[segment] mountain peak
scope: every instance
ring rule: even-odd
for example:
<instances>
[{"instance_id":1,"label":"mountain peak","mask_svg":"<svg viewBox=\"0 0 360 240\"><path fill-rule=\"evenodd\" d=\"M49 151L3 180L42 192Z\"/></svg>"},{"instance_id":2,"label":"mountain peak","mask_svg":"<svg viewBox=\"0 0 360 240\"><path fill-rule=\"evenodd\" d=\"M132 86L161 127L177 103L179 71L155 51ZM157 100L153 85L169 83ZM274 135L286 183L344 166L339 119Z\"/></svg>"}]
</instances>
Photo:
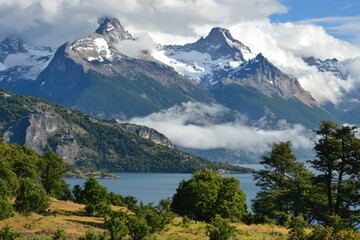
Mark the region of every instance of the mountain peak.
<instances>
[{"instance_id":1,"label":"mountain peak","mask_svg":"<svg viewBox=\"0 0 360 240\"><path fill-rule=\"evenodd\" d=\"M95 32L104 36L104 38L110 42L115 43L116 43L123 40L132 40L134 39L130 33L124 29L120 22L117 18L107 17L103 17L98 19L99 26L96 30Z\"/></svg>"},{"instance_id":2,"label":"mountain peak","mask_svg":"<svg viewBox=\"0 0 360 240\"><path fill-rule=\"evenodd\" d=\"M23 45L24 45L21 39L13 35L11 35L0 42L0 46L3 48L11 49L13 51L20 52L24 52L27 50L25 50Z\"/></svg>"},{"instance_id":3,"label":"mountain peak","mask_svg":"<svg viewBox=\"0 0 360 240\"><path fill-rule=\"evenodd\" d=\"M234 39L231 34L229 30L224 28L218 27L213 27L210 32L206 38L205 38L206 40L215 41L219 41L230 40L232 43L234 40Z\"/></svg>"},{"instance_id":4,"label":"mountain peak","mask_svg":"<svg viewBox=\"0 0 360 240\"><path fill-rule=\"evenodd\" d=\"M26 53L26 49L24 47L22 40L17 37L13 35L11 35L0 42L0 62L3 62L8 55L11 54L22 53Z\"/></svg>"}]
</instances>

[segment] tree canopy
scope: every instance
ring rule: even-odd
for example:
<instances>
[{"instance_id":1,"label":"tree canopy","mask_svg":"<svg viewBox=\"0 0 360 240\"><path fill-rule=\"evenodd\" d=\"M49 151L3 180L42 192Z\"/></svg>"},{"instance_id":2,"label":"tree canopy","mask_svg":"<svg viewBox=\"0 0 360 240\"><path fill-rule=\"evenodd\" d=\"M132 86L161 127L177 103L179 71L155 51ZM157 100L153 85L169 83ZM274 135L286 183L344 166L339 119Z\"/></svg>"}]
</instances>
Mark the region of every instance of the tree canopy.
<instances>
[{"instance_id":1,"label":"tree canopy","mask_svg":"<svg viewBox=\"0 0 360 240\"><path fill-rule=\"evenodd\" d=\"M176 213L198 220L203 220L208 221L218 215L225 218L229 218L240 219L246 212L246 200L245 195L240 188L240 182L236 179L232 177L221 177L217 172L210 170L202 170L194 173L192 178L190 180L181 182L172 200L171 209Z\"/></svg>"}]
</instances>

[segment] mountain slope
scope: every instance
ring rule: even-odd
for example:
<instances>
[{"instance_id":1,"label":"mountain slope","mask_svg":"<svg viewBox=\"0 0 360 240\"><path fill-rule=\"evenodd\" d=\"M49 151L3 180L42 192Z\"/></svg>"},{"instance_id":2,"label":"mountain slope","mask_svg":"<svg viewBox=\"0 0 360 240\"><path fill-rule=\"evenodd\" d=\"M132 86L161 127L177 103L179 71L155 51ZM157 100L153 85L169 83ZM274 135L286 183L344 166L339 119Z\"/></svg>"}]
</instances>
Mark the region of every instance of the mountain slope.
<instances>
[{"instance_id":1,"label":"mountain slope","mask_svg":"<svg viewBox=\"0 0 360 240\"><path fill-rule=\"evenodd\" d=\"M209 93L199 87L197 83L176 73L168 66L139 58L128 57L119 51L117 45L124 41L136 41L121 25L117 19L105 18L100 21L100 26L96 32L86 37L64 45L58 49L53 59L48 66L40 75L31 88L30 94L42 97L52 101L106 118L116 117L126 119L136 116L144 116L153 112L170 107L181 102L191 101L212 102L211 97Z\"/></svg>"},{"instance_id":2,"label":"mountain slope","mask_svg":"<svg viewBox=\"0 0 360 240\"><path fill-rule=\"evenodd\" d=\"M320 108L318 104L311 94L303 89L298 81L295 77L285 74L275 66L265 57L261 53L256 55L246 46L239 41L233 38L228 30L223 28L213 28L208 35L194 43L186 44L182 46L164 46L153 53L153 56L158 60L170 65L181 74L190 77L199 81L202 87L212 93L217 102L224 105L234 111L244 114L250 118L249 124L267 128L279 128L278 122L293 124L299 123L311 128L316 126L320 120L327 119L336 120L331 114ZM269 122L266 116L270 114L273 116ZM259 121L264 121L266 122L258 125Z\"/></svg>"},{"instance_id":3,"label":"mountain slope","mask_svg":"<svg viewBox=\"0 0 360 240\"><path fill-rule=\"evenodd\" d=\"M323 107L344 122L352 124L360 124L359 113L360 115L360 92L358 87L354 87L351 91L343 89L341 91L342 95L337 106L329 102L323 104ZM312 57L308 57L303 60L310 66L314 66L321 72L325 72L330 73L341 81L352 81L355 79L350 79L351 77L348 71L345 66L348 64L349 59L341 61L337 60L336 58L323 60L318 58Z\"/></svg>"},{"instance_id":4,"label":"mountain slope","mask_svg":"<svg viewBox=\"0 0 360 240\"><path fill-rule=\"evenodd\" d=\"M49 63L52 58L54 53L53 49L46 47L32 47L25 44L19 39L13 36L11 36L0 42L0 85L9 85L21 80L35 80L40 73L44 70Z\"/></svg>"},{"instance_id":5,"label":"mountain slope","mask_svg":"<svg viewBox=\"0 0 360 240\"><path fill-rule=\"evenodd\" d=\"M112 171L153 172L190 172L205 168L241 171L241 168L226 164L214 163L208 161L177 150L171 147L169 140L162 135L149 128L126 124L120 124L115 121L107 121L98 119L78 111L52 104L37 98L14 95L0 90L0 132L4 139L10 142L28 146L40 153L50 149L56 151L66 162L75 166L96 169L104 169Z\"/></svg>"}]
</instances>

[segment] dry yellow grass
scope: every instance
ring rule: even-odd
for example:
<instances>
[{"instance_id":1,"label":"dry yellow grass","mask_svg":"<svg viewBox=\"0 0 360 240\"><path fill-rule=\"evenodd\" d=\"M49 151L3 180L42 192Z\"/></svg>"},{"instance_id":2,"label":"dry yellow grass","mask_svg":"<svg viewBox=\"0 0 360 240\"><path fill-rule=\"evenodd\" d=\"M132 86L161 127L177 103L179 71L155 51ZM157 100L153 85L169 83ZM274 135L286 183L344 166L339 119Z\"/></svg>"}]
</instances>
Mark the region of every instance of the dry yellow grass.
<instances>
[{"instance_id":1,"label":"dry yellow grass","mask_svg":"<svg viewBox=\"0 0 360 240\"><path fill-rule=\"evenodd\" d=\"M26 235L34 235L32 234L47 236L52 234L59 229L64 229L70 239L75 239L86 232L87 230L92 229L97 232L102 232L106 230L103 227L104 219L97 217L89 217L85 215L84 209L84 205L74 203L55 200L53 200L47 215L32 214L27 216L16 214L12 217L6 220L0 221L0 228L7 225L20 232Z\"/></svg>"},{"instance_id":2,"label":"dry yellow grass","mask_svg":"<svg viewBox=\"0 0 360 240\"><path fill-rule=\"evenodd\" d=\"M56 230L60 229L64 230L69 239L76 239L90 229L101 234L106 231L103 218L86 216L84 210L84 205L74 203L69 201L67 202L56 200L52 200L51 206L47 215L32 214L29 216L23 216L18 214L6 220L0 221L0 228L7 225L27 236L36 235L46 237L51 236ZM198 222L192 221L184 226L182 218L177 217L168 225L164 231L156 235L156 238L160 240L182 240L186 239L197 240L204 240L209 238L206 234L206 224L202 222ZM252 225L234 224L238 231L238 236L233 239L252 240L275 240L286 239L287 233L287 229L275 226L261 225ZM114 206L114 210L123 209Z\"/></svg>"}]
</instances>

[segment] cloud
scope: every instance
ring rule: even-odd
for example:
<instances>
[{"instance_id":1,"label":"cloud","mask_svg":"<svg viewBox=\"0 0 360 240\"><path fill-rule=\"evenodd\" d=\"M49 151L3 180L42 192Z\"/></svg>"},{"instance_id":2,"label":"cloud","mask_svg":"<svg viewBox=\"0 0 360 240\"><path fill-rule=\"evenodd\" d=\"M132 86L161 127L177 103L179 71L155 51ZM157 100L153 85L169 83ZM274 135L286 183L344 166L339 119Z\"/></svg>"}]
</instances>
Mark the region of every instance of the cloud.
<instances>
[{"instance_id":1,"label":"cloud","mask_svg":"<svg viewBox=\"0 0 360 240\"><path fill-rule=\"evenodd\" d=\"M156 48L157 45L149 35L148 33L142 33L138 34L133 34L136 39L136 41L130 41L132 40L126 41L120 41L117 45L116 43L116 48L126 55L132 57L137 57L142 50L147 50Z\"/></svg>"},{"instance_id":2,"label":"cloud","mask_svg":"<svg viewBox=\"0 0 360 240\"><path fill-rule=\"evenodd\" d=\"M307 130L300 125L296 125L292 128L284 130L263 130L253 127L249 127L239 122L228 122L215 124L205 120L226 113L228 110L219 105L207 105L199 103L186 102L179 106L175 106L166 110L141 118L133 118L130 122L136 124L148 126L155 129L164 134L176 145L183 147L203 150L221 148L235 150L240 150L255 153L262 153L269 150L273 143L283 141L292 141L295 149L311 149L313 145L312 141L307 136ZM203 120L200 125L195 123L199 119Z\"/></svg>"},{"instance_id":3,"label":"cloud","mask_svg":"<svg viewBox=\"0 0 360 240\"><path fill-rule=\"evenodd\" d=\"M208 23L214 25L233 24L240 21L267 17L275 13L286 13L286 8L276 0L255 0L251 1L243 0L236 1L232 0L175 0L171 1L165 0L124 0L120 2L113 0L61 0L0 0L0 25L2 38L11 33L16 33L37 45L58 46L67 41L72 41L79 36L85 36L94 31L97 26L97 18L105 15L119 18L125 26L130 25L138 31L154 32L189 37L194 37L191 25L201 25Z\"/></svg>"},{"instance_id":4,"label":"cloud","mask_svg":"<svg viewBox=\"0 0 360 240\"><path fill-rule=\"evenodd\" d=\"M19 54L10 54L6 57L4 61L4 65L8 67L6 68L10 68L14 66L21 65L26 65L26 64L29 60L29 56L27 54L21 53L17 53Z\"/></svg>"},{"instance_id":5,"label":"cloud","mask_svg":"<svg viewBox=\"0 0 360 240\"><path fill-rule=\"evenodd\" d=\"M336 104L341 100L343 90L350 91L355 86L353 80L346 81L337 78L329 73L319 72L317 68L308 66L303 60L303 57L313 56L320 59L335 58L342 60L353 58L355 59L360 56L360 47L337 39L326 33L323 27L308 24L288 23L272 23L268 20L251 21L243 22L233 26L230 29L235 38L239 39L256 52L260 52L279 68L286 73L296 76L304 89L310 91L318 102L323 103L329 101ZM353 79L358 78L359 75L353 69Z\"/></svg>"},{"instance_id":6,"label":"cloud","mask_svg":"<svg viewBox=\"0 0 360 240\"><path fill-rule=\"evenodd\" d=\"M360 44L360 27L359 23L360 19L360 15L356 15L358 16L341 16L343 17L336 16L319 18L315 18L303 20L302 19L301 23L310 24L321 24L326 25L326 29L331 33L335 35L340 35L345 36L352 42L357 43L355 44ZM359 3L355 5L350 7L358 7Z\"/></svg>"}]
</instances>

